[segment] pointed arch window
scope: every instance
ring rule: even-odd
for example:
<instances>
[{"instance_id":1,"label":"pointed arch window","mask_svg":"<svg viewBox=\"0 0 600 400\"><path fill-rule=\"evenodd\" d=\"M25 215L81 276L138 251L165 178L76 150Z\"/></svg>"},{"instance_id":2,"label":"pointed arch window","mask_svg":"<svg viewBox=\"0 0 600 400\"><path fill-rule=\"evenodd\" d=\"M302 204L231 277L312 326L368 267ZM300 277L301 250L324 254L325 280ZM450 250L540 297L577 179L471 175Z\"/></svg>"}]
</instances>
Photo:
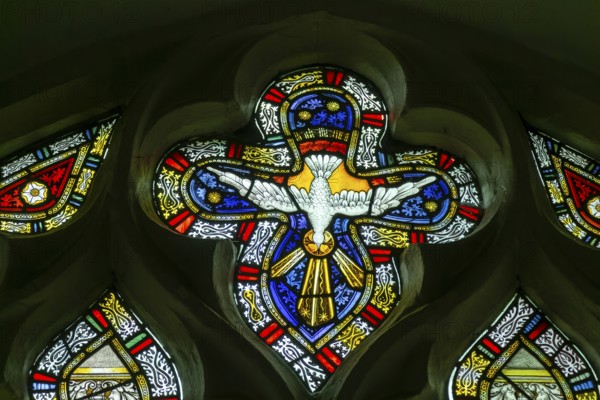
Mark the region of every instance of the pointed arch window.
<instances>
[{"instance_id":1,"label":"pointed arch window","mask_svg":"<svg viewBox=\"0 0 600 400\"><path fill-rule=\"evenodd\" d=\"M580 242L595 248L600 248L600 162L597 161L575 149L537 130L529 128L529 137L536 166L555 214L565 231Z\"/></svg>"},{"instance_id":2,"label":"pointed arch window","mask_svg":"<svg viewBox=\"0 0 600 400\"><path fill-rule=\"evenodd\" d=\"M471 346L461 357L450 378L449 389L450 399L460 400L475 399L552 399L593 400L598 399L599 391L597 376L579 348L567 338L565 334L525 295L518 292L494 322Z\"/></svg>"},{"instance_id":3,"label":"pointed arch window","mask_svg":"<svg viewBox=\"0 0 600 400\"><path fill-rule=\"evenodd\" d=\"M120 115L113 115L37 145L10 157L0 163L0 231L18 235L30 235L51 231L61 226L71 219L81 208L88 197L97 173L107 153L114 126Z\"/></svg>"},{"instance_id":4,"label":"pointed arch window","mask_svg":"<svg viewBox=\"0 0 600 400\"><path fill-rule=\"evenodd\" d=\"M30 374L30 388L31 398L35 400L69 400L86 399L103 400L107 399L124 400L182 400L181 387L177 371L172 359L149 329L133 312L114 289L109 289L90 307L88 311L54 339L38 357Z\"/></svg>"},{"instance_id":5,"label":"pointed arch window","mask_svg":"<svg viewBox=\"0 0 600 400\"><path fill-rule=\"evenodd\" d=\"M203 239L234 239L239 249L234 278L234 301L241 317L251 331L290 367L310 392L319 391L348 356L370 335L381 327L400 300L401 284L394 251L403 249L412 243L446 243L462 239L476 228L482 216L481 191L469 166L454 155L434 148L404 148L396 152L384 150L382 143L387 132L388 116L382 97L372 83L355 73L332 66L313 66L283 74L267 87L256 105L254 119L263 141L250 144L224 138L196 138L178 144L166 153L156 170L153 188L155 210L165 226L182 235Z\"/></svg>"}]
</instances>

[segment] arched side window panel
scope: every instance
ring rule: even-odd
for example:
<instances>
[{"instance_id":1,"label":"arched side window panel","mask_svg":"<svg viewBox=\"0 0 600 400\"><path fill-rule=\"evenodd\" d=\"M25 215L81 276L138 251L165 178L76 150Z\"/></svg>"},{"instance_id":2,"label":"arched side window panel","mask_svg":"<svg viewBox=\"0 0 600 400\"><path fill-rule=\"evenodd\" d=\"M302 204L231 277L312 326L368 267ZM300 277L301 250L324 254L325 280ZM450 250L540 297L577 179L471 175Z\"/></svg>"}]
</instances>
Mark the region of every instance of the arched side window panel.
<instances>
[{"instance_id":1,"label":"arched side window panel","mask_svg":"<svg viewBox=\"0 0 600 400\"><path fill-rule=\"evenodd\" d=\"M597 376L580 350L538 308L526 295L518 293L494 322L461 357L450 378L449 389L450 399L462 400L473 399L501 400L505 399L594 400L598 399L599 390Z\"/></svg>"},{"instance_id":2,"label":"arched side window panel","mask_svg":"<svg viewBox=\"0 0 600 400\"><path fill-rule=\"evenodd\" d=\"M113 289L109 289L91 306L89 310L58 336L48 346L38 357L30 374L30 397L35 400L74 400L78 399L143 400L182 400L181 386L177 370L171 358L154 335L124 302L118 293Z\"/></svg>"},{"instance_id":3,"label":"arched side window panel","mask_svg":"<svg viewBox=\"0 0 600 400\"><path fill-rule=\"evenodd\" d=\"M558 219L564 228L568 232L580 242L595 248L600 248L600 163L586 155L537 130L529 128L529 136L536 165L541 179L545 187L549 200Z\"/></svg>"},{"instance_id":4,"label":"arched side window panel","mask_svg":"<svg viewBox=\"0 0 600 400\"><path fill-rule=\"evenodd\" d=\"M366 338L380 328L397 305L400 297L401 283L393 252L414 243L447 243L461 239L474 230L482 216L480 188L472 171L465 162L446 152L432 148L405 148L397 152L382 148L388 120L386 107L379 92L370 82L353 72L330 66L314 66L286 73L270 84L260 98L255 110L255 122L263 138L262 142L247 144L225 138L193 139L177 145L166 154L156 170L153 191L156 212L167 227L183 235L204 239L234 239L239 249L235 270L232 299L249 329L292 369L310 392L320 391L343 362Z\"/></svg>"},{"instance_id":5,"label":"arched side window panel","mask_svg":"<svg viewBox=\"0 0 600 400\"><path fill-rule=\"evenodd\" d=\"M103 119L32 147L16 155L10 157L0 163L0 231L21 235L37 234L53 230L61 226L72 218L82 206L90 192L92 184L107 153L113 129L120 115L112 115Z\"/></svg>"}]
</instances>

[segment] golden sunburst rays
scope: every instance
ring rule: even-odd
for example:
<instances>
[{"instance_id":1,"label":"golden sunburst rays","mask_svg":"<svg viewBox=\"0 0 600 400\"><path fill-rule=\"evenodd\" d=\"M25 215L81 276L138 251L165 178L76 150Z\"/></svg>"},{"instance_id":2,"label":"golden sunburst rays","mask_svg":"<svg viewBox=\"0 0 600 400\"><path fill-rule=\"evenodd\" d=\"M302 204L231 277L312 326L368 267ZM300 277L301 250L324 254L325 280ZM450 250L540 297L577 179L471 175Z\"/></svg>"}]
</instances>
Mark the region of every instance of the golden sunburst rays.
<instances>
[{"instance_id":1,"label":"golden sunburst rays","mask_svg":"<svg viewBox=\"0 0 600 400\"><path fill-rule=\"evenodd\" d=\"M314 327L327 323L334 318L335 312L331 287L329 266L326 258L314 258L310 257L301 289L301 294L297 304L297 309L300 314L308 325Z\"/></svg>"},{"instance_id":2,"label":"golden sunburst rays","mask_svg":"<svg viewBox=\"0 0 600 400\"><path fill-rule=\"evenodd\" d=\"M288 272L294 267L305 257L306 253L304 249L300 248L297 248L294 250L271 267L271 277L276 278L283 276Z\"/></svg>"},{"instance_id":3,"label":"golden sunburst rays","mask_svg":"<svg viewBox=\"0 0 600 400\"><path fill-rule=\"evenodd\" d=\"M282 277L295 267L303 258L308 257L308 261L296 307L300 315L309 326L316 327L330 322L335 316L335 310L331 284L330 265L327 257L330 253L333 259L350 286L354 289L360 289L364 287L365 277L363 269L339 249L335 249L335 242L331 233L325 231L325 241L318 247L313 240L314 231L310 230L303 238L303 248L297 248L281 259L271 267L271 276L275 278Z\"/></svg>"},{"instance_id":4,"label":"golden sunburst rays","mask_svg":"<svg viewBox=\"0 0 600 400\"><path fill-rule=\"evenodd\" d=\"M337 264L340 270L346 279L348 283L352 288L357 289L364 287L364 271L357 264L341 251L338 249L336 249L333 254L333 258Z\"/></svg>"}]
</instances>

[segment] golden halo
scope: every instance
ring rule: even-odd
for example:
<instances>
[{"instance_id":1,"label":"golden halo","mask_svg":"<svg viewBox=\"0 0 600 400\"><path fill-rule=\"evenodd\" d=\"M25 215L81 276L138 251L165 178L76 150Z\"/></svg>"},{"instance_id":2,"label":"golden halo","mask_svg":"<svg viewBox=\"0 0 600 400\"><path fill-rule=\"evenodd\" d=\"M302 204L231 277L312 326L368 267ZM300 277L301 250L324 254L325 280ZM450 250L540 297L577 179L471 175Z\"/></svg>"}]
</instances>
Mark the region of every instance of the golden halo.
<instances>
[{"instance_id":1,"label":"golden halo","mask_svg":"<svg viewBox=\"0 0 600 400\"><path fill-rule=\"evenodd\" d=\"M305 249L312 255L317 256L324 256L328 254L333 250L334 244L334 240L331 234L327 231L324 232L325 241L318 247L313 240L314 231L311 230L305 234L303 241Z\"/></svg>"}]
</instances>

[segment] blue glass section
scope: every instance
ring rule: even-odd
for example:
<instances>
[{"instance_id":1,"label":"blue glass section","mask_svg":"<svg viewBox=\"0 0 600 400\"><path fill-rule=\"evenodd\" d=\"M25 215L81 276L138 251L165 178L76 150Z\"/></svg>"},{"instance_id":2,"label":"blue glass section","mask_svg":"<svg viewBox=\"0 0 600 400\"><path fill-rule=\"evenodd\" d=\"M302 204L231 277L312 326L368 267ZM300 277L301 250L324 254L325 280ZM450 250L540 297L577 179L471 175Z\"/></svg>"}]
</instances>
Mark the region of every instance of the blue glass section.
<instances>
[{"instance_id":1,"label":"blue glass section","mask_svg":"<svg viewBox=\"0 0 600 400\"><path fill-rule=\"evenodd\" d=\"M538 314L534 316L534 317L525 328L524 331L524 333L529 333L537 324L541 319L541 315Z\"/></svg>"},{"instance_id":2,"label":"blue glass section","mask_svg":"<svg viewBox=\"0 0 600 400\"><path fill-rule=\"evenodd\" d=\"M346 232L348 228L349 219L345 218L339 218L339 217L334 219L333 226L333 230L334 234L337 234Z\"/></svg>"},{"instance_id":3,"label":"blue glass section","mask_svg":"<svg viewBox=\"0 0 600 400\"><path fill-rule=\"evenodd\" d=\"M287 255L293 250L299 247L300 243L301 237L295 230L289 229L279 243L277 248L274 253L272 260L274 262L276 262Z\"/></svg>"},{"instance_id":4,"label":"blue glass section","mask_svg":"<svg viewBox=\"0 0 600 400\"><path fill-rule=\"evenodd\" d=\"M301 288L307 262L307 259L305 258L298 263L286 276L286 281L289 286L299 292Z\"/></svg>"},{"instance_id":5,"label":"blue glass section","mask_svg":"<svg viewBox=\"0 0 600 400\"><path fill-rule=\"evenodd\" d=\"M332 285L334 288L334 299L336 310L337 318L341 319L351 311L360 297L361 293L349 288L345 278L339 271L337 266L330 261L330 268L332 281Z\"/></svg>"},{"instance_id":6,"label":"blue glass section","mask_svg":"<svg viewBox=\"0 0 600 400\"><path fill-rule=\"evenodd\" d=\"M443 219L447 214L449 210L451 202L448 196L450 192L448 185L442 179L437 181L423 188L422 193L404 199L397 208L385 214L383 218L389 220L423 225L426 224L436 223ZM428 202L435 202L436 208L434 211L428 211L424 204Z\"/></svg>"},{"instance_id":7,"label":"blue glass section","mask_svg":"<svg viewBox=\"0 0 600 400\"><path fill-rule=\"evenodd\" d=\"M298 213L296 214L290 214L289 216L290 222L290 226L294 229L301 230L299 231L305 230L308 228L308 224L306 216L304 213Z\"/></svg>"},{"instance_id":8,"label":"blue glass section","mask_svg":"<svg viewBox=\"0 0 600 400\"><path fill-rule=\"evenodd\" d=\"M362 259L356 248L356 246L348 235L338 235L336 238L336 243L345 254L359 265L363 266Z\"/></svg>"},{"instance_id":9,"label":"blue glass section","mask_svg":"<svg viewBox=\"0 0 600 400\"><path fill-rule=\"evenodd\" d=\"M416 173L407 173L403 174L403 178L405 179L414 178L421 178L426 176L426 174L424 173L418 173L414 172Z\"/></svg>"},{"instance_id":10,"label":"blue glass section","mask_svg":"<svg viewBox=\"0 0 600 400\"><path fill-rule=\"evenodd\" d=\"M198 180L194 179L190 183L189 193L195 203L205 210L210 212L214 212L214 208L206 202L206 195L207 191L205 186Z\"/></svg>"},{"instance_id":11,"label":"blue glass section","mask_svg":"<svg viewBox=\"0 0 600 400\"><path fill-rule=\"evenodd\" d=\"M281 281L271 281L269 287L271 295L277 308L282 315L291 325L296 326L298 325L298 317L296 309L297 299L296 295L286 284Z\"/></svg>"},{"instance_id":12,"label":"blue glass section","mask_svg":"<svg viewBox=\"0 0 600 400\"><path fill-rule=\"evenodd\" d=\"M288 116L288 122L291 130L322 127L351 131L354 123L352 108L346 99L334 93L310 93L299 97L293 101L289 109Z\"/></svg>"},{"instance_id":13,"label":"blue glass section","mask_svg":"<svg viewBox=\"0 0 600 400\"><path fill-rule=\"evenodd\" d=\"M221 202L214 207L218 213L224 214L225 213L232 213L253 212L258 209L250 202L243 198L238 195L226 195Z\"/></svg>"},{"instance_id":14,"label":"blue glass section","mask_svg":"<svg viewBox=\"0 0 600 400\"><path fill-rule=\"evenodd\" d=\"M400 206L400 214L409 217L426 217L428 214L423 207L423 198L420 196L414 196L402 202Z\"/></svg>"},{"instance_id":15,"label":"blue glass section","mask_svg":"<svg viewBox=\"0 0 600 400\"><path fill-rule=\"evenodd\" d=\"M573 386L573 390L578 392L581 391L590 389L594 388L594 383L590 380L577 384Z\"/></svg>"},{"instance_id":16,"label":"blue glass section","mask_svg":"<svg viewBox=\"0 0 600 400\"><path fill-rule=\"evenodd\" d=\"M440 180L423 188L423 194L427 200L438 200L442 198L444 194L443 191L443 187L439 184ZM444 185L445 187L445 183L442 182Z\"/></svg>"},{"instance_id":17,"label":"blue glass section","mask_svg":"<svg viewBox=\"0 0 600 400\"><path fill-rule=\"evenodd\" d=\"M305 325L301 325L298 330L308 339L312 342L314 342L327 333L334 323L329 323L329 324L316 328L311 328Z\"/></svg>"},{"instance_id":18,"label":"blue glass section","mask_svg":"<svg viewBox=\"0 0 600 400\"><path fill-rule=\"evenodd\" d=\"M445 217L449 209L449 207L451 203L449 199L445 199L439 206L438 214L436 217L432 218L432 222L435 223L439 222L439 221Z\"/></svg>"},{"instance_id":19,"label":"blue glass section","mask_svg":"<svg viewBox=\"0 0 600 400\"><path fill-rule=\"evenodd\" d=\"M439 180L435 183L437 183L442 190L442 191L444 195L448 195L450 192L450 190L447 184L443 180Z\"/></svg>"},{"instance_id":20,"label":"blue glass section","mask_svg":"<svg viewBox=\"0 0 600 400\"><path fill-rule=\"evenodd\" d=\"M387 155L385 153L381 152L377 152L377 157L379 161L379 165L380 167L384 167L388 165L387 159Z\"/></svg>"},{"instance_id":21,"label":"blue glass section","mask_svg":"<svg viewBox=\"0 0 600 400\"><path fill-rule=\"evenodd\" d=\"M330 258L328 258L328 263L330 266L331 282L333 287L334 287L343 283L344 278L343 276L337 267L336 264L333 264L333 260Z\"/></svg>"},{"instance_id":22,"label":"blue glass section","mask_svg":"<svg viewBox=\"0 0 600 400\"><path fill-rule=\"evenodd\" d=\"M39 391L46 390L51 390L56 388L56 384L44 383L34 382L33 385L33 390Z\"/></svg>"}]
</instances>

